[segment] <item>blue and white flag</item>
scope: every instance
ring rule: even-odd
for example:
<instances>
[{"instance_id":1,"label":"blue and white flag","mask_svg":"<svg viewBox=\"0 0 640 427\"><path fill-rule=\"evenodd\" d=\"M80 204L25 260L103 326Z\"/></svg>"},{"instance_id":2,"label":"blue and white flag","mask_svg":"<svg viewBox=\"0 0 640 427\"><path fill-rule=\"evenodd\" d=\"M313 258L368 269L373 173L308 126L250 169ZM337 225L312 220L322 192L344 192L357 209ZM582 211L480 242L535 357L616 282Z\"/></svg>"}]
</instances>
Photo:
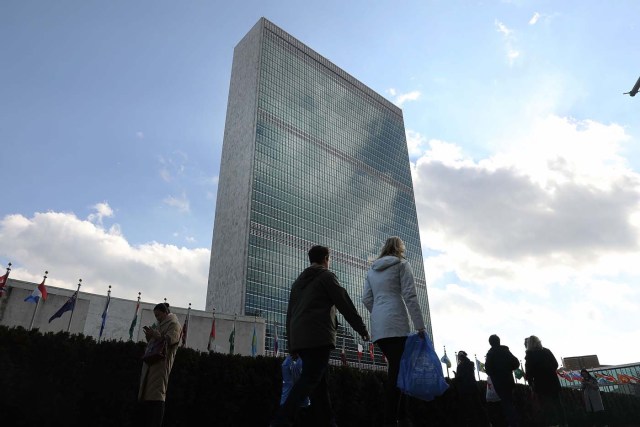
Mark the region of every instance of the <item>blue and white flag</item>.
<instances>
[{"instance_id":1,"label":"blue and white flag","mask_svg":"<svg viewBox=\"0 0 640 427\"><path fill-rule=\"evenodd\" d=\"M106 305L102 314L102 320L99 335L99 339L102 337L108 313L110 302L110 292L107 296L107 300Z\"/></svg>"},{"instance_id":2,"label":"blue and white flag","mask_svg":"<svg viewBox=\"0 0 640 427\"><path fill-rule=\"evenodd\" d=\"M253 336L252 338L251 353L253 357L255 357L257 353L257 345L256 326L254 322Z\"/></svg>"},{"instance_id":3,"label":"blue and white flag","mask_svg":"<svg viewBox=\"0 0 640 427\"><path fill-rule=\"evenodd\" d=\"M62 314L68 311L72 311L75 307L75 304L77 299L78 291L76 291L65 303L57 312L53 314L49 320L49 324L53 320L62 316Z\"/></svg>"}]
</instances>

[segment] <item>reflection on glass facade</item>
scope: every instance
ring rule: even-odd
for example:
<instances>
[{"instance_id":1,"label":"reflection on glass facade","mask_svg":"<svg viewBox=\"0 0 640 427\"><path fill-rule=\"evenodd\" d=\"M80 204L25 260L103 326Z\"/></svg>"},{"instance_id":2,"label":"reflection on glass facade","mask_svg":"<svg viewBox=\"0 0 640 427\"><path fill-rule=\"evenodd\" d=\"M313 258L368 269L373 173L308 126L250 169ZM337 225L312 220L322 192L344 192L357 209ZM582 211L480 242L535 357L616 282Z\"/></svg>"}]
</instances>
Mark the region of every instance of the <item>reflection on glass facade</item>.
<instances>
[{"instance_id":1,"label":"reflection on glass facade","mask_svg":"<svg viewBox=\"0 0 640 427\"><path fill-rule=\"evenodd\" d=\"M368 325L368 313L360 301L366 272L387 237L397 235L403 239L407 248L407 257L415 274L419 300L430 332L431 328L423 262L403 119L401 110L268 21L262 18L260 34L256 39L260 45L256 71L255 126L249 194L245 284L243 307L245 314L263 315L267 319L266 351L273 350L274 326L278 328L280 350L286 347L285 322L290 286L302 270L308 266L307 251L314 243L328 246L332 252L331 266ZM340 330L338 347L345 346L348 360L357 360L357 335L339 315ZM365 345L362 363L372 363L367 349ZM375 364L383 364L381 353L375 348ZM228 185L221 179L218 186Z\"/></svg>"}]
</instances>

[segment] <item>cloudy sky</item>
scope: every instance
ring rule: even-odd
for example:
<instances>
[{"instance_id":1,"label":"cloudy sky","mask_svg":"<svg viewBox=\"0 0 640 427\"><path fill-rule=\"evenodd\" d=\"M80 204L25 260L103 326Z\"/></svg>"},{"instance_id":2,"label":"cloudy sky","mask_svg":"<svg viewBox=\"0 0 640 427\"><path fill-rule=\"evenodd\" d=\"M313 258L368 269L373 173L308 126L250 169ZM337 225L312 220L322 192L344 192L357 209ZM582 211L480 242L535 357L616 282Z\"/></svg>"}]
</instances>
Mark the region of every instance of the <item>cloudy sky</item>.
<instances>
[{"instance_id":1,"label":"cloudy sky","mask_svg":"<svg viewBox=\"0 0 640 427\"><path fill-rule=\"evenodd\" d=\"M263 15L404 109L436 345L484 356L489 334L498 333L520 359L524 356L523 338L534 333L559 357L598 354L603 364L639 362L637 313L640 309L640 97L623 96L640 76L640 27L637 1L336 1L233 1L224 6L212 1L5 1L0 3L0 33L4 60L0 72L0 163L3 201L0 205L0 263L13 262L15 279L39 281L45 269L50 271L49 285L73 288L82 277L85 290L102 294L113 284L113 296L134 299L141 290L145 301L167 299L175 305L204 308L217 183L233 47Z\"/></svg>"}]
</instances>

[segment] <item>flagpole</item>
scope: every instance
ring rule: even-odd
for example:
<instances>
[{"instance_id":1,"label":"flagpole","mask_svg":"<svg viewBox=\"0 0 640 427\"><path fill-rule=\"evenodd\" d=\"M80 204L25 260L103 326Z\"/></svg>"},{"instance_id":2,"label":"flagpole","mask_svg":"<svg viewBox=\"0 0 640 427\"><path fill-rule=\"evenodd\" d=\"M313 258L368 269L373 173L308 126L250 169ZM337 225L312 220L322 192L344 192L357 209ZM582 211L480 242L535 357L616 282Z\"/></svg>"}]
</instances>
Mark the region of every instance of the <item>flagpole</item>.
<instances>
[{"instance_id":1,"label":"flagpole","mask_svg":"<svg viewBox=\"0 0 640 427\"><path fill-rule=\"evenodd\" d=\"M212 308L212 322L209 339L207 348L208 352L211 352L211 346L212 338L216 339L215 338L215 308L216 307ZM214 348L214 353L215 351L215 346Z\"/></svg>"},{"instance_id":2,"label":"flagpole","mask_svg":"<svg viewBox=\"0 0 640 427\"><path fill-rule=\"evenodd\" d=\"M106 314L107 313L103 312L103 319L101 323L101 326L99 335L98 344L101 340L101 338L103 333L103 329L106 322ZM109 305L111 289L111 285L109 285L108 290L107 296L107 300L105 310L107 310ZM76 301L77 303L77 299L76 297Z\"/></svg>"},{"instance_id":3,"label":"flagpole","mask_svg":"<svg viewBox=\"0 0 640 427\"><path fill-rule=\"evenodd\" d=\"M230 342L230 354L232 354L232 356L235 352L235 337L236 321L237 313L234 313L233 326L233 333L232 331L233 337L233 342Z\"/></svg>"},{"instance_id":4,"label":"flagpole","mask_svg":"<svg viewBox=\"0 0 640 427\"><path fill-rule=\"evenodd\" d=\"M29 330L32 330L34 322L39 305L39 304L41 297L36 301L36 306L33 313L29 328ZM45 282L48 274L48 271L45 271L45 273L43 283Z\"/></svg>"},{"instance_id":5,"label":"flagpole","mask_svg":"<svg viewBox=\"0 0 640 427\"><path fill-rule=\"evenodd\" d=\"M4 280L0 287L0 297L1 297L6 293L9 275L11 270L12 263L10 262L9 261L7 269L6 267L6 273L4 277Z\"/></svg>"},{"instance_id":6,"label":"flagpole","mask_svg":"<svg viewBox=\"0 0 640 427\"><path fill-rule=\"evenodd\" d=\"M255 346L254 345L254 341L253 339L255 336L257 321L257 313L255 314L254 315L254 327L252 339L252 349L251 347L252 352L252 356L255 357L257 354L257 342ZM255 353L254 351L255 348Z\"/></svg>"},{"instance_id":7,"label":"flagpole","mask_svg":"<svg viewBox=\"0 0 640 427\"><path fill-rule=\"evenodd\" d=\"M184 343L183 347L189 347L187 346L188 338L188 333L189 323L190 317L191 303L189 303L188 308L186 321L187 329L185 330Z\"/></svg>"},{"instance_id":8,"label":"flagpole","mask_svg":"<svg viewBox=\"0 0 640 427\"><path fill-rule=\"evenodd\" d=\"M69 332L75 308L79 294L80 286L81 288L82 279L79 279L79 281L76 293L76 300L73 305L71 312L70 318L68 323L67 332Z\"/></svg>"},{"instance_id":9,"label":"flagpole","mask_svg":"<svg viewBox=\"0 0 640 427\"><path fill-rule=\"evenodd\" d=\"M456 350L454 353L454 359L456 362L456 369L457 370L453 371L456 377L457 377L457 371L459 362L458 361L458 355L457 357L458 352Z\"/></svg>"},{"instance_id":10,"label":"flagpole","mask_svg":"<svg viewBox=\"0 0 640 427\"><path fill-rule=\"evenodd\" d=\"M476 366L477 375L478 379L479 382L480 380L480 371L479 366ZM478 355L474 354L474 359L478 361L477 356Z\"/></svg>"},{"instance_id":11,"label":"flagpole","mask_svg":"<svg viewBox=\"0 0 640 427\"><path fill-rule=\"evenodd\" d=\"M450 378L449 369L449 368L448 364L445 364L447 373L447 378ZM446 346L443 346L445 356L448 360L446 350Z\"/></svg>"},{"instance_id":12,"label":"flagpole","mask_svg":"<svg viewBox=\"0 0 640 427\"><path fill-rule=\"evenodd\" d=\"M137 302L135 311L134 315L134 319L137 324L137 318L139 307L141 296L141 292L138 292ZM133 331L135 327L135 325L132 319L132 324L130 327L130 332L129 330L130 336L130 341L132 341L133 333Z\"/></svg>"},{"instance_id":13,"label":"flagpole","mask_svg":"<svg viewBox=\"0 0 640 427\"><path fill-rule=\"evenodd\" d=\"M278 326L278 322L274 320L274 330L275 334L274 339L274 357L278 357L279 350L278 333L278 329L277 331Z\"/></svg>"}]
</instances>

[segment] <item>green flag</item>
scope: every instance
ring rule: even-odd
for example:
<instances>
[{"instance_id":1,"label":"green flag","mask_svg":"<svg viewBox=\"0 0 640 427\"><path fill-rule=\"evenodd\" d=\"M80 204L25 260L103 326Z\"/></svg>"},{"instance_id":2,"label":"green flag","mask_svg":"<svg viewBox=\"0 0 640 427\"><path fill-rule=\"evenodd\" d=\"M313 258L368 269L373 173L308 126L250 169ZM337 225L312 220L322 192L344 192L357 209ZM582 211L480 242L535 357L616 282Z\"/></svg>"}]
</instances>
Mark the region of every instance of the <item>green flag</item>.
<instances>
[{"instance_id":1,"label":"green flag","mask_svg":"<svg viewBox=\"0 0 640 427\"><path fill-rule=\"evenodd\" d=\"M137 323L138 312L140 303L138 302L136 308L135 314L130 326L129 333L130 340L132 340L134 329Z\"/></svg>"},{"instance_id":2,"label":"green flag","mask_svg":"<svg viewBox=\"0 0 640 427\"><path fill-rule=\"evenodd\" d=\"M229 353L229 354L233 355L234 353L235 335L235 324L234 322L234 327L229 337L230 348Z\"/></svg>"}]
</instances>

